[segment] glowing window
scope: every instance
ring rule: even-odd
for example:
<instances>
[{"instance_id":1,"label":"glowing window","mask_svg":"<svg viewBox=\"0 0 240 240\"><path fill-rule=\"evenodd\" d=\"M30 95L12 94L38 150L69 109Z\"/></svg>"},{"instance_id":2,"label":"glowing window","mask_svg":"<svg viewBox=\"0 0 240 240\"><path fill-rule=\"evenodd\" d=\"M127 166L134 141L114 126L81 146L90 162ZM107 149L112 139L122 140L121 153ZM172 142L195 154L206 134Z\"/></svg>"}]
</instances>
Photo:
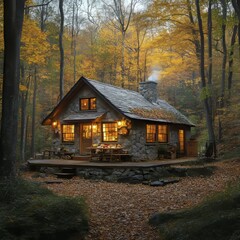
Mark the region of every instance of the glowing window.
<instances>
[{"instance_id":1,"label":"glowing window","mask_svg":"<svg viewBox=\"0 0 240 240\"><path fill-rule=\"evenodd\" d=\"M151 142L156 142L156 125L147 124L146 127L146 142L153 143Z\"/></svg>"},{"instance_id":2,"label":"glowing window","mask_svg":"<svg viewBox=\"0 0 240 240\"><path fill-rule=\"evenodd\" d=\"M96 110L96 98L83 98L81 99L80 100L80 110L84 111L85 110Z\"/></svg>"},{"instance_id":3,"label":"glowing window","mask_svg":"<svg viewBox=\"0 0 240 240\"><path fill-rule=\"evenodd\" d=\"M158 142L164 143L168 142L168 130L167 125L158 125Z\"/></svg>"},{"instance_id":4,"label":"glowing window","mask_svg":"<svg viewBox=\"0 0 240 240\"><path fill-rule=\"evenodd\" d=\"M74 142L74 125L62 125L62 141L65 142Z\"/></svg>"},{"instance_id":5,"label":"glowing window","mask_svg":"<svg viewBox=\"0 0 240 240\"><path fill-rule=\"evenodd\" d=\"M183 153L184 153L185 148L184 144L185 140L184 134L185 136L184 131L185 130L179 130L179 142L180 152Z\"/></svg>"},{"instance_id":6,"label":"glowing window","mask_svg":"<svg viewBox=\"0 0 240 240\"><path fill-rule=\"evenodd\" d=\"M113 122L111 123L103 123L102 126L103 141L114 142L112 141L117 141L118 135L117 123Z\"/></svg>"}]
</instances>

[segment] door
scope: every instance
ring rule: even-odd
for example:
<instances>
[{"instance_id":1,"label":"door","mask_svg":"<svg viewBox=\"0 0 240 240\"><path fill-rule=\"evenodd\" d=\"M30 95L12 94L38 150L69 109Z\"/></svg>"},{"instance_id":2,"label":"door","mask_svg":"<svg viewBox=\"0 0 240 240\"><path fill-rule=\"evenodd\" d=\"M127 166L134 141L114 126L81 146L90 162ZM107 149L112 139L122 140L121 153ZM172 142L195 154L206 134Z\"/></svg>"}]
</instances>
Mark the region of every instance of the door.
<instances>
[{"instance_id":1,"label":"door","mask_svg":"<svg viewBox=\"0 0 240 240\"><path fill-rule=\"evenodd\" d=\"M180 154L184 154L185 152L185 134L184 130L180 129L178 134L179 142L179 150Z\"/></svg>"},{"instance_id":2,"label":"door","mask_svg":"<svg viewBox=\"0 0 240 240\"><path fill-rule=\"evenodd\" d=\"M87 148L92 146L92 124L90 123L83 123L85 124L81 124L80 131L80 144L81 154L84 154L89 153L90 150Z\"/></svg>"}]
</instances>

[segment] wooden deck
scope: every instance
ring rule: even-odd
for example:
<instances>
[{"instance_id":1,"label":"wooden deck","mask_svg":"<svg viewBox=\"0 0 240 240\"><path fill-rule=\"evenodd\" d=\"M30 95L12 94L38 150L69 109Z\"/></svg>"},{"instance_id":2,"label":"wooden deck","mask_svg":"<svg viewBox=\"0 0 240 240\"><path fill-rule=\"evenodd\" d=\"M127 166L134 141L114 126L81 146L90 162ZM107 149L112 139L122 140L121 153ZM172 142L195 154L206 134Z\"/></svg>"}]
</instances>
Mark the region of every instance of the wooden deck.
<instances>
[{"instance_id":1,"label":"wooden deck","mask_svg":"<svg viewBox=\"0 0 240 240\"><path fill-rule=\"evenodd\" d=\"M188 163L197 161L197 159L195 158L178 158L180 159L170 160L161 160L142 162L100 162L80 161L74 160L54 159L50 159L28 160L28 164L33 167L64 167L81 168L85 167L88 168L90 167L99 168L145 168L163 166L178 165L184 163Z\"/></svg>"}]
</instances>

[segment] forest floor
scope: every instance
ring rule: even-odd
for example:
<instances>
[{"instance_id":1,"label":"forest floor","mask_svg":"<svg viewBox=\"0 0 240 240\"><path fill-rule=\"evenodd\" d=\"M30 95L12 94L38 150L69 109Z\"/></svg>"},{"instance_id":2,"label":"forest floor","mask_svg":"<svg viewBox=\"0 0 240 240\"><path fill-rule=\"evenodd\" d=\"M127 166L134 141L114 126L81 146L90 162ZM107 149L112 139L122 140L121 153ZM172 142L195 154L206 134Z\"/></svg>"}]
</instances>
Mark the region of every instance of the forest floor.
<instances>
[{"instance_id":1,"label":"forest floor","mask_svg":"<svg viewBox=\"0 0 240 240\"><path fill-rule=\"evenodd\" d=\"M135 184L111 183L101 181L85 180L78 177L68 180L64 180L59 184L44 184L47 188L60 195L71 196L83 196L89 208L89 217L90 231L85 240L154 240L159 239L158 231L148 224L149 218L154 214L160 212L166 212L188 208L196 205L201 202L210 195L223 190L228 184L233 183L240 179L240 159L233 159L209 164L217 167L213 175L208 177L182 177L178 183L170 184L163 187L152 187L147 185ZM33 181L46 182L44 181L56 179L54 176L50 175L46 177L32 178L35 173L31 172L25 172L24 177Z\"/></svg>"}]
</instances>

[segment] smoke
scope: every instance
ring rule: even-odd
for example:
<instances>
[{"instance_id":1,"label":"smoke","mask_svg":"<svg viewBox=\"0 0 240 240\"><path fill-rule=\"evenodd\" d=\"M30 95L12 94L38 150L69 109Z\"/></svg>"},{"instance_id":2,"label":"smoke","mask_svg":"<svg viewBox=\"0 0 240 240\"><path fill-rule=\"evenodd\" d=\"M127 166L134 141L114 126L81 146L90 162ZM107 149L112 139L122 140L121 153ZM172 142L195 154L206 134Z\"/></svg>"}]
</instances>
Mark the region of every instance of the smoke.
<instances>
[{"instance_id":1,"label":"smoke","mask_svg":"<svg viewBox=\"0 0 240 240\"><path fill-rule=\"evenodd\" d=\"M161 72L159 68L153 68L151 74L148 78L147 80L149 81L153 81L157 82L160 78L160 72Z\"/></svg>"}]
</instances>

